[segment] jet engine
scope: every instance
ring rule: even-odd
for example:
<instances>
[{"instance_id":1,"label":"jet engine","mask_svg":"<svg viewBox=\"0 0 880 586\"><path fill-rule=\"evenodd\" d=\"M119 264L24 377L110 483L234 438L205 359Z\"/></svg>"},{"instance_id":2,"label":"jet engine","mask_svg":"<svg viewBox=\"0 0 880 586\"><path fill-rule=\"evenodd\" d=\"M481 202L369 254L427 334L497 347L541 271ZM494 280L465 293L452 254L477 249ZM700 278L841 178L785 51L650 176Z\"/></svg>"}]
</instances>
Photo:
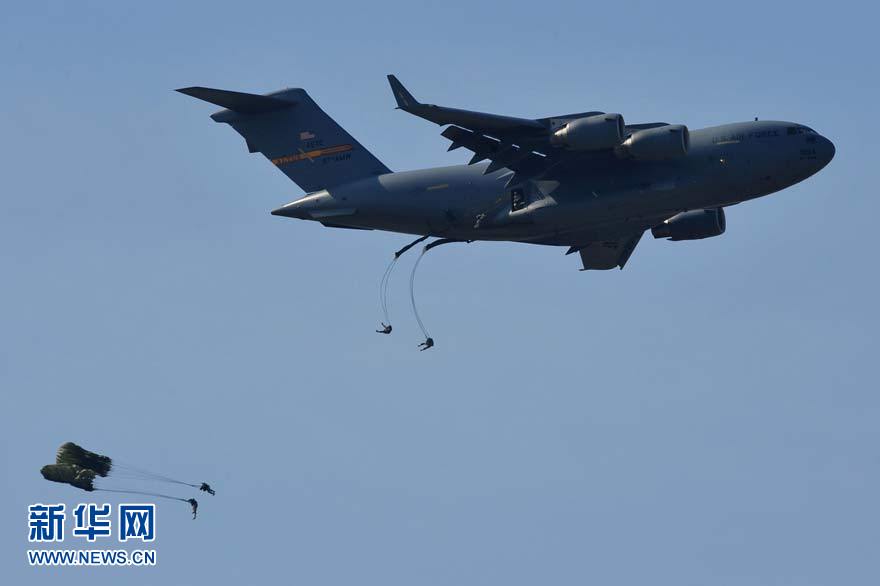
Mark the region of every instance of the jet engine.
<instances>
[{"instance_id":1,"label":"jet engine","mask_svg":"<svg viewBox=\"0 0 880 586\"><path fill-rule=\"evenodd\" d=\"M694 240L717 236L725 233L726 223L723 207L713 209L699 209L680 213L652 229L652 233L655 238L668 238L673 241Z\"/></svg>"},{"instance_id":2,"label":"jet engine","mask_svg":"<svg viewBox=\"0 0 880 586\"><path fill-rule=\"evenodd\" d=\"M613 148L620 144L625 134L625 123L621 114L601 114L572 120L562 127L556 130L550 137L550 141L553 146L562 147L572 150L582 150L587 151L609 149Z\"/></svg>"},{"instance_id":3,"label":"jet engine","mask_svg":"<svg viewBox=\"0 0 880 586\"><path fill-rule=\"evenodd\" d=\"M617 155L647 161L659 161L683 157L687 154L689 147L689 132L687 127L683 125L667 125L660 127L636 131L625 140L617 149Z\"/></svg>"}]
</instances>

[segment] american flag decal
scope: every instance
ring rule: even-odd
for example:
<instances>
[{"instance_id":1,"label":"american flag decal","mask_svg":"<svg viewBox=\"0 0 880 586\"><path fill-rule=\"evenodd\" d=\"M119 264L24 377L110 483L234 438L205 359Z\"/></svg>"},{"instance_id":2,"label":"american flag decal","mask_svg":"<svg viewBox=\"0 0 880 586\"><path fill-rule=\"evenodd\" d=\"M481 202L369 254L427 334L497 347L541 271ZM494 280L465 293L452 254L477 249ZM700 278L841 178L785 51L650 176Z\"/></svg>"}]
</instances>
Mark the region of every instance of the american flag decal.
<instances>
[{"instance_id":1,"label":"american flag decal","mask_svg":"<svg viewBox=\"0 0 880 586\"><path fill-rule=\"evenodd\" d=\"M310 140L315 138L315 134L311 132L307 131L302 131L304 132L300 132L299 136L300 140Z\"/></svg>"}]
</instances>

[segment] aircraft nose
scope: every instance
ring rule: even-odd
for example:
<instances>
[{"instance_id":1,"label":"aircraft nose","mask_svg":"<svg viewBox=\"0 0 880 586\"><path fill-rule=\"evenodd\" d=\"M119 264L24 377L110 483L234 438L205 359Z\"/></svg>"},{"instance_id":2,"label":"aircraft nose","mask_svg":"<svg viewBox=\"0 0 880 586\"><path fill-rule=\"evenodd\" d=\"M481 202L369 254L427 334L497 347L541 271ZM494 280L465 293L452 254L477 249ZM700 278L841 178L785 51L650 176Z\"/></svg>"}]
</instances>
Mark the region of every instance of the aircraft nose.
<instances>
[{"instance_id":1,"label":"aircraft nose","mask_svg":"<svg viewBox=\"0 0 880 586\"><path fill-rule=\"evenodd\" d=\"M821 139L821 152L820 156L823 162L823 166L828 164L832 160L836 153L836 150L833 142L823 136Z\"/></svg>"}]
</instances>

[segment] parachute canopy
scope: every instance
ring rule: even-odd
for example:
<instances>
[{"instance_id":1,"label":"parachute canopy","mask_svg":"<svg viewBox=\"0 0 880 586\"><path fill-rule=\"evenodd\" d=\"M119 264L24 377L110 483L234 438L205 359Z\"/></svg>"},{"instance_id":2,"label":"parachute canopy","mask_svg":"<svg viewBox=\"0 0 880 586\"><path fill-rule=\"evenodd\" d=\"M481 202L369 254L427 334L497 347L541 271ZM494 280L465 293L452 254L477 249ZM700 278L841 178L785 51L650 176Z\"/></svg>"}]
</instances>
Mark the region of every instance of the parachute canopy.
<instances>
[{"instance_id":1,"label":"parachute canopy","mask_svg":"<svg viewBox=\"0 0 880 586\"><path fill-rule=\"evenodd\" d=\"M45 466L41 469L41 473L44 478L51 481L68 484L86 491L93 491L95 488L93 483L96 475L95 471L71 464L51 464Z\"/></svg>"},{"instance_id":2,"label":"parachute canopy","mask_svg":"<svg viewBox=\"0 0 880 586\"><path fill-rule=\"evenodd\" d=\"M91 452L72 442L68 442L61 445L58 450L56 458L56 464L61 465L72 465L81 468L91 470L98 475L105 478L111 470L112 466L112 461L110 457Z\"/></svg>"},{"instance_id":3,"label":"parachute canopy","mask_svg":"<svg viewBox=\"0 0 880 586\"><path fill-rule=\"evenodd\" d=\"M188 482L132 466L120 461L114 462L110 457L89 451L72 442L61 444L57 452L55 464L50 464L41 468L41 474L46 480L67 484L88 492L97 491L148 496L180 501L189 504L192 508L193 519L196 518L198 503L194 498L185 498L136 488L115 487L113 482L126 478L137 481L161 482L192 487L212 495L216 492L206 483L194 483ZM102 480L110 475L110 479Z\"/></svg>"}]
</instances>

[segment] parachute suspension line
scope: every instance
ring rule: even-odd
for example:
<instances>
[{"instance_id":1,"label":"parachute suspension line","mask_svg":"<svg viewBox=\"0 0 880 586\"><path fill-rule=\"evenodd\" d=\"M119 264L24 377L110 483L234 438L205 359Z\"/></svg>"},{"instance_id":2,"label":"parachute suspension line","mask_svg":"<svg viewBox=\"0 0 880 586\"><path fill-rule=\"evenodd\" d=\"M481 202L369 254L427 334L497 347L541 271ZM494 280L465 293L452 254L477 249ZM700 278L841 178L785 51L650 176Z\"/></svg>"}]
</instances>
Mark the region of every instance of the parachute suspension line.
<instances>
[{"instance_id":1,"label":"parachute suspension line","mask_svg":"<svg viewBox=\"0 0 880 586\"><path fill-rule=\"evenodd\" d=\"M196 483L191 483L183 481L161 474L139 468L118 460L114 460L113 465L113 469L121 473L112 475L121 478L126 477L134 479L145 479L165 482L198 488L200 485Z\"/></svg>"},{"instance_id":2,"label":"parachute suspension line","mask_svg":"<svg viewBox=\"0 0 880 586\"><path fill-rule=\"evenodd\" d=\"M129 473L121 472L116 474L113 474L111 478L115 478L121 480L135 480L142 481L161 482L197 488L201 485L172 479L135 473Z\"/></svg>"},{"instance_id":3,"label":"parachute suspension line","mask_svg":"<svg viewBox=\"0 0 880 586\"><path fill-rule=\"evenodd\" d=\"M148 480L176 484L198 488L200 484L191 483L175 479L159 474L150 473L145 471L128 470L122 469L119 474L112 475L118 478L123 478L143 480Z\"/></svg>"},{"instance_id":4,"label":"parachute suspension line","mask_svg":"<svg viewBox=\"0 0 880 586\"><path fill-rule=\"evenodd\" d=\"M113 489L95 488L96 491L125 494L130 494L156 497L185 502L188 502L188 499L157 493L141 491L131 490Z\"/></svg>"},{"instance_id":5,"label":"parachute suspension line","mask_svg":"<svg viewBox=\"0 0 880 586\"><path fill-rule=\"evenodd\" d=\"M377 330L377 333L390 334L392 330L389 309L388 296L388 292L391 276L398 260L403 254L419 243L430 237L426 235L419 238L410 243L394 253L394 256L387 267L380 283L380 288L379 292L380 298L380 306L382 310L384 319L381 323L383 329Z\"/></svg>"},{"instance_id":6,"label":"parachute suspension line","mask_svg":"<svg viewBox=\"0 0 880 586\"><path fill-rule=\"evenodd\" d=\"M438 246L461 241L456 239L444 238L435 241L423 247L422 251L415 263L412 269L410 277L410 295L413 312L417 322L422 332L425 337L425 341L419 344L420 350L424 351L434 346L434 342L423 322L418 312L414 291L414 284L416 271L424 255L430 250Z\"/></svg>"}]
</instances>

